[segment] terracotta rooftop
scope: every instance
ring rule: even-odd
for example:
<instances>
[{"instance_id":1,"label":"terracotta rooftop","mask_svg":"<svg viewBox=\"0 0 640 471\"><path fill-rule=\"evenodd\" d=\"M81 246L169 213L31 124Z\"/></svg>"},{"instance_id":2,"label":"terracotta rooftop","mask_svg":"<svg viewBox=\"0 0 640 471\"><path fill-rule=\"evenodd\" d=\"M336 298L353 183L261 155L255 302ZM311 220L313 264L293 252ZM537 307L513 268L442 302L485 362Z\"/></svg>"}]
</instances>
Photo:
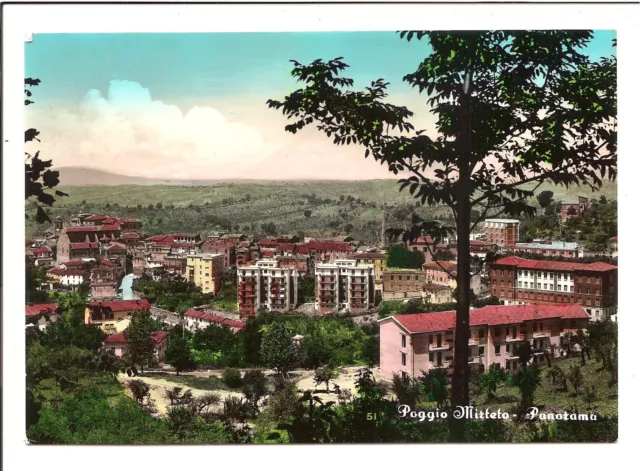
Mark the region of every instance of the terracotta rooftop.
<instances>
[{"instance_id":1,"label":"terracotta rooftop","mask_svg":"<svg viewBox=\"0 0 640 471\"><path fill-rule=\"evenodd\" d=\"M356 253L348 256L351 259L386 259L386 255L381 253Z\"/></svg>"},{"instance_id":2,"label":"terracotta rooftop","mask_svg":"<svg viewBox=\"0 0 640 471\"><path fill-rule=\"evenodd\" d=\"M81 249L88 249L92 248L97 249L98 247L98 243L93 242L95 243L70 243L71 249L77 250L76 249L80 250Z\"/></svg>"},{"instance_id":3,"label":"terracotta rooftop","mask_svg":"<svg viewBox=\"0 0 640 471\"><path fill-rule=\"evenodd\" d=\"M492 326L516 324L529 321L555 318L570 319L588 319L589 317L582 307L577 304L531 304L510 306L496 305L488 306L470 311L470 326ZM456 315L455 311L414 314L396 316L390 317L411 333L424 333L451 330L455 328ZM383 319L378 322L387 320Z\"/></svg>"},{"instance_id":4,"label":"terracotta rooftop","mask_svg":"<svg viewBox=\"0 0 640 471\"><path fill-rule=\"evenodd\" d=\"M122 343L127 344L126 331L127 330L120 332L113 335L104 340L104 343ZM161 343L168 336L167 332L161 331L154 331L152 334L152 341L157 344Z\"/></svg>"},{"instance_id":5,"label":"terracotta rooftop","mask_svg":"<svg viewBox=\"0 0 640 471\"><path fill-rule=\"evenodd\" d=\"M57 308L57 303L45 303L41 304L27 305L25 306L25 310L26 316L33 316L45 314L52 314L56 312Z\"/></svg>"},{"instance_id":6,"label":"terracotta rooftop","mask_svg":"<svg viewBox=\"0 0 640 471\"><path fill-rule=\"evenodd\" d=\"M498 260L493 263L493 266L511 266L524 269L545 270L574 271L603 272L617 270L617 267L603 262L595 262L587 264L570 262L556 261L532 260L514 256L510 256Z\"/></svg>"}]
</instances>

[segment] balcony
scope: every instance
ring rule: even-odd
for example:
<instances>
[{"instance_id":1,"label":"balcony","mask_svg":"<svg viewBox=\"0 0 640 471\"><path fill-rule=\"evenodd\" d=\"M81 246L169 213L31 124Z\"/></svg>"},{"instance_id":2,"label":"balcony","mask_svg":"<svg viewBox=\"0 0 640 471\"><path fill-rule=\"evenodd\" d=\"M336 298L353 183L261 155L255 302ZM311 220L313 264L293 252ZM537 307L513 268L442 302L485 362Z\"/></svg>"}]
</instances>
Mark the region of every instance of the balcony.
<instances>
[{"instance_id":1,"label":"balcony","mask_svg":"<svg viewBox=\"0 0 640 471\"><path fill-rule=\"evenodd\" d=\"M435 345L429 345L428 347L429 351L443 351L448 350L450 349L450 345L448 343L444 343L439 346Z\"/></svg>"},{"instance_id":2,"label":"balcony","mask_svg":"<svg viewBox=\"0 0 640 471\"><path fill-rule=\"evenodd\" d=\"M533 338L542 338L551 337L551 332L549 331L540 331L542 332L537 332L533 333Z\"/></svg>"},{"instance_id":3,"label":"balcony","mask_svg":"<svg viewBox=\"0 0 640 471\"><path fill-rule=\"evenodd\" d=\"M468 345L471 346L475 346L479 345L479 343L478 339L474 338L470 338L468 342Z\"/></svg>"},{"instance_id":4,"label":"balcony","mask_svg":"<svg viewBox=\"0 0 640 471\"><path fill-rule=\"evenodd\" d=\"M519 335L515 337L511 337L511 336L505 338L505 340L507 343L511 343L520 342L525 340L525 338L523 335Z\"/></svg>"},{"instance_id":5,"label":"balcony","mask_svg":"<svg viewBox=\"0 0 640 471\"><path fill-rule=\"evenodd\" d=\"M505 355L506 360L516 360L520 358L518 354L514 353L507 352Z\"/></svg>"},{"instance_id":6,"label":"balcony","mask_svg":"<svg viewBox=\"0 0 640 471\"><path fill-rule=\"evenodd\" d=\"M480 364L480 358L478 357L472 357L468 358L468 364Z\"/></svg>"}]
</instances>

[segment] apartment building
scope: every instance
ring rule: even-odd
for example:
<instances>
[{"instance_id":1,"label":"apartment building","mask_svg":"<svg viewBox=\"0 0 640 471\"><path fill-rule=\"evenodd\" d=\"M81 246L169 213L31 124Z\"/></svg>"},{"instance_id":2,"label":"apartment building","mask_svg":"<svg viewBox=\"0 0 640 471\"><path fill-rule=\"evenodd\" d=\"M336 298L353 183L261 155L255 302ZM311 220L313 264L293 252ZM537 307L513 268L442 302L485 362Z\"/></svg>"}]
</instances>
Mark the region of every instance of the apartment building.
<instances>
[{"instance_id":1,"label":"apartment building","mask_svg":"<svg viewBox=\"0 0 640 471\"><path fill-rule=\"evenodd\" d=\"M490 274L492 295L498 298L506 305L537 303L578 303L585 309L592 321L605 319L616 313L617 285L617 267L601 262L585 264L566 262L532 260L511 256L496 261L491 266Z\"/></svg>"},{"instance_id":2,"label":"apartment building","mask_svg":"<svg viewBox=\"0 0 640 471\"><path fill-rule=\"evenodd\" d=\"M189 309L184 315L183 327L187 330L193 332L199 330L203 330L212 325L227 327L234 332L236 332L242 329L246 326L246 323L236 319L232 319L219 315L213 313L200 311L195 309Z\"/></svg>"},{"instance_id":3,"label":"apartment building","mask_svg":"<svg viewBox=\"0 0 640 471\"><path fill-rule=\"evenodd\" d=\"M423 301L433 304L441 304L450 303L455 301L453 297L453 288L447 285L442 285L430 282L427 282L423 287Z\"/></svg>"},{"instance_id":4,"label":"apartment building","mask_svg":"<svg viewBox=\"0 0 640 471\"><path fill-rule=\"evenodd\" d=\"M482 374L494 363L509 371L516 371L519 367L518 343L528 342L537 350L542 351L553 345L558 346L563 335L588 327L589 317L582 307L576 304L533 304L510 306L488 306L470 311L469 366ZM419 377L422 371L427 372L434 368L445 368L451 374L453 363L456 315L454 311L393 316L380 320L380 372L383 379L391 380L394 373L411 377ZM543 362L543 353L534 353L531 363ZM556 349L553 354L559 355Z\"/></svg>"},{"instance_id":5,"label":"apartment building","mask_svg":"<svg viewBox=\"0 0 640 471\"><path fill-rule=\"evenodd\" d=\"M316 291L316 302L315 307L318 312L327 313L345 310L354 313L365 311L373 307L375 302L375 289L374 266L370 264L358 264L356 260L335 260L335 263L321 263L315 265Z\"/></svg>"},{"instance_id":6,"label":"apartment building","mask_svg":"<svg viewBox=\"0 0 640 471\"><path fill-rule=\"evenodd\" d=\"M484 222L484 227L485 241L491 244L494 244L500 247L515 247L517 242L519 241L520 225L520 221L516 219L486 219Z\"/></svg>"},{"instance_id":7,"label":"apartment building","mask_svg":"<svg viewBox=\"0 0 640 471\"><path fill-rule=\"evenodd\" d=\"M62 319L62 315L61 311L56 303L43 303L45 304L25 305L26 322L27 324L37 328L42 331L44 331L48 325Z\"/></svg>"},{"instance_id":8,"label":"apartment building","mask_svg":"<svg viewBox=\"0 0 640 471\"><path fill-rule=\"evenodd\" d=\"M457 285L456 279L457 273L457 264L452 262L440 261L434 261L430 262L426 262L423 266L425 272L426 280L424 281L448 286L455 289Z\"/></svg>"},{"instance_id":9,"label":"apartment building","mask_svg":"<svg viewBox=\"0 0 640 471\"><path fill-rule=\"evenodd\" d=\"M515 251L523 254L532 254L551 257L578 258L579 254L578 244L576 243L559 241L550 241L548 242L522 243L517 243L515 247Z\"/></svg>"},{"instance_id":10,"label":"apartment building","mask_svg":"<svg viewBox=\"0 0 640 471\"><path fill-rule=\"evenodd\" d=\"M203 293L211 293L215 295L219 294L222 287L222 277L224 270L224 255L220 254L199 254L195 255L187 255L186 260L186 270L184 274L185 278L201 289Z\"/></svg>"},{"instance_id":11,"label":"apartment building","mask_svg":"<svg viewBox=\"0 0 640 471\"><path fill-rule=\"evenodd\" d=\"M423 287L426 282L426 272L418 269L400 269L394 268L385 270L383 277L383 300L410 299L421 299L423 296Z\"/></svg>"},{"instance_id":12,"label":"apartment building","mask_svg":"<svg viewBox=\"0 0 640 471\"><path fill-rule=\"evenodd\" d=\"M387 256L383 253L363 252L359 252L347 257L348 258L354 260L359 264L364 265L369 264L373 264L374 268L374 278L375 290L381 298L384 288L384 279L383 275L387 267Z\"/></svg>"},{"instance_id":13,"label":"apartment building","mask_svg":"<svg viewBox=\"0 0 640 471\"><path fill-rule=\"evenodd\" d=\"M287 268L279 266L277 260L257 260L254 265L237 267L238 283L238 311L242 317L254 317L262 309L268 311L284 312L295 308L298 303L298 271L294 268Z\"/></svg>"}]
</instances>

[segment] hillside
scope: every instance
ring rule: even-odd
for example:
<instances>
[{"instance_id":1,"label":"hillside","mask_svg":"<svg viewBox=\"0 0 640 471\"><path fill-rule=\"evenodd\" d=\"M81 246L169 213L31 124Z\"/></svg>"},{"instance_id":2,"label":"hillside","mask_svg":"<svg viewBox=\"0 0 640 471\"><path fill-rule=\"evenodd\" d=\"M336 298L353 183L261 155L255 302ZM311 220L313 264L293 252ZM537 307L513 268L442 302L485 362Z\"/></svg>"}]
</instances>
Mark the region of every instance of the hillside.
<instances>
[{"instance_id":1,"label":"hillside","mask_svg":"<svg viewBox=\"0 0 640 471\"><path fill-rule=\"evenodd\" d=\"M243 182L191 185L152 184L61 186L60 190L68 193L69 197L59 198L51 212L52 216L68 217L81 211L142 219L144 230L149 233L169 231L196 231L204 234L220 229L262 233L261 226L273 224L278 232L301 233L307 236L328 236L348 232L355 238L367 242L376 242L381 232L383 210L386 215L386 227L397 227L406 222L413 211L422 216L449 217L449 209L443 206L428 207L416 206L416 202L406 190L400 193L398 184L394 181L377 180L358 182L314 181L300 182ZM545 184L541 190L548 189L553 191L556 199L579 195L591 198L603 194L609 198L616 198L617 184L608 182L597 195L579 188L566 189ZM44 228L28 220L27 231L28 237Z\"/></svg>"}]
</instances>

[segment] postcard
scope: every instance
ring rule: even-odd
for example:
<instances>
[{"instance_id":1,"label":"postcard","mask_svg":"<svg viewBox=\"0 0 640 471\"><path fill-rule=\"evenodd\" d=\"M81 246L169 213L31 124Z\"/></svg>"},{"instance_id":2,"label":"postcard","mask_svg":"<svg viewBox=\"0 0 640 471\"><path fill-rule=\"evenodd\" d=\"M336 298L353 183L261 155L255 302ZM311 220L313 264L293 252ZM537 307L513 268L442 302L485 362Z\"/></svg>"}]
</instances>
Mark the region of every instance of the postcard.
<instances>
[{"instance_id":1,"label":"postcard","mask_svg":"<svg viewBox=\"0 0 640 471\"><path fill-rule=\"evenodd\" d=\"M42 445L223 445L479 443L613 443L618 441L618 34L614 29L411 29L311 31L111 32L33 33L24 44L24 110L26 193L24 215L26 426L21 432L32 449Z\"/></svg>"}]
</instances>

